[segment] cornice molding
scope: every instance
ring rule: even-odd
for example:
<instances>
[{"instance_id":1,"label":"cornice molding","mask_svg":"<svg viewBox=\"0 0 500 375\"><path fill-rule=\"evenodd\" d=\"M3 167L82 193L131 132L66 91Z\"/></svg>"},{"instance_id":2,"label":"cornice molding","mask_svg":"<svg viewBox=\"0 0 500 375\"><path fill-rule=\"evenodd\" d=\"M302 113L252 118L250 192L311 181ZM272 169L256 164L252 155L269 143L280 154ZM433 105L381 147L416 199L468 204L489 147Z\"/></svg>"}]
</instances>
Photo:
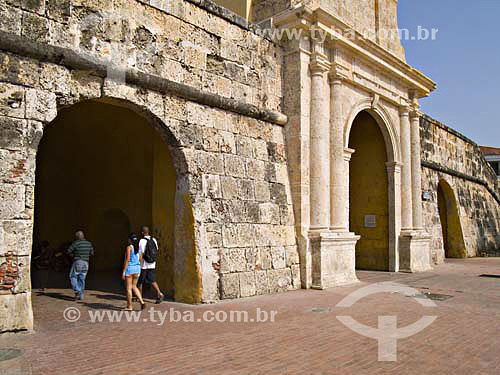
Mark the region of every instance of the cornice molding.
<instances>
[{"instance_id":1,"label":"cornice molding","mask_svg":"<svg viewBox=\"0 0 500 375\"><path fill-rule=\"evenodd\" d=\"M302 29L309 32L313 25L318 29L329 34L331 42L342 46L359 54L379 69L397 78L405 83L415 94L416 98L426 97L436 88L436 84L423 74L409 65L398 57L383 48L373 41L366 39L358 32L351 27L321 8L312 10L304 6L300 6L277 15L274 23L277 28ZM333 30L353 30L356 37L352 40L346 38Z\"/></svg>"},{"instance_id":2,"label":"cornice molding","mask_svg":"<svg viewBox=\"0 0 500 375\"><path fill-rule=\"evenodd\" d=\"M319 54L313 54L311 58L310 65L309 65L311 73L314 75L324 74L324 73L329 71L331 67L331 65L329 62L323 55Z\"/></svg>"},{"instance_id":3,"label":"cornice molding","mask_svg":"<svg viewBox=\"0 0 500 375\"><path fill-rule=\"evenodd\" d=\"M346 80L348 80L348 69L341 65L336 63L332 63L330 71L328 75L329 80L331 85L332 84Z\"/></svg>"}]
</instances>

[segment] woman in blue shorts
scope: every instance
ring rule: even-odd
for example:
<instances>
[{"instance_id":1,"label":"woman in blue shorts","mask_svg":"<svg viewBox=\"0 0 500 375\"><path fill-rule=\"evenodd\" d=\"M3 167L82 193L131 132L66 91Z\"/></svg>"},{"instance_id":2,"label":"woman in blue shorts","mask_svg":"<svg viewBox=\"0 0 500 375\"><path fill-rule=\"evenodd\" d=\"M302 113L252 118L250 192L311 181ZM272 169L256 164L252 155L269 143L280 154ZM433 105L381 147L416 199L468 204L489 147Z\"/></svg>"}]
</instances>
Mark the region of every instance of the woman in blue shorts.
<instances>
[{"instance_id":1,"label":"woman in blue shorts","mask_svg":"<svg viewBox=\"0 0 500 375\"><path fill-rule=\"evenodd\" d=\"M145 304L142 298L140 291L137 287L138 278L141 272L140 264L142 255L139 253L138 240L137 236L133 232L128 239L128 245L126 251L122 279L126 281L127 297L127 306L125 310L132 311L132 290L141 304L141 310L145 308Z\"/></svg>"}]
</instances>

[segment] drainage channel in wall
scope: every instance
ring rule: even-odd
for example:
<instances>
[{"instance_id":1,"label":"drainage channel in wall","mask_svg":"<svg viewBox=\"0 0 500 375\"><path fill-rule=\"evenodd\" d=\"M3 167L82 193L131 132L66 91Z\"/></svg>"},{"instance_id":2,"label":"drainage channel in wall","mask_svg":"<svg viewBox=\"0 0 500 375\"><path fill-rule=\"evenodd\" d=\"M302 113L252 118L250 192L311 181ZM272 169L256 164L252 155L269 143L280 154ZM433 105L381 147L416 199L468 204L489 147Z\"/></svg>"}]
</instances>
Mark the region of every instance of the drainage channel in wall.
<instances>
[{"instance_id":1,"label":"drainage channel in wall","mask_svg":"<svg viewBox=\"0 0 500 375\"><path fill-rule=\"evenodd\" d=\"M14 359L22 355L22 351L18 349L6 348L0 348L0 362L9 360Z\"/></svg>"}]
</instances>

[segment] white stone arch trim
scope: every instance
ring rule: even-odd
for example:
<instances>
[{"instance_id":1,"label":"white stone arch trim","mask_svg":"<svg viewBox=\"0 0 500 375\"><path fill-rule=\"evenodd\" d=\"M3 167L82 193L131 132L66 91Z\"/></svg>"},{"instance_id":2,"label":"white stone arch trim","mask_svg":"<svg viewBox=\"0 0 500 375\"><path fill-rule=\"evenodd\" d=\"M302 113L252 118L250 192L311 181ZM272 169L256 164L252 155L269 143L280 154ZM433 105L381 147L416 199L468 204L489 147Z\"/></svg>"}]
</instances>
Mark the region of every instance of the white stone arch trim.
<instances>
[{"instance_id":1,"label":"white stone arch trim","mask_svg":"<svg viewBox=\"0 0 500 375\"><path fill-rule=\"evenodd\" d=\"M365 98L357 103L351 110L344 126L344 147L348 149L351 128L357 115L364 110L368 112L376 121L382 133L385 142L387 157L386 168L387 166L388 180L389 224L388 223L389 247L388 251L389 261L389 271L395 272L399 272L399 235L401 224L401 191L400 180L401 152L399 139L397 129L389 114L384 107L379 104L372 98Z\"/></svg>"},{"instance_id":2,"label":"white stone arch trim","mask_svg":"<svg viewBox=\"0 0 500 375\"><path fill-rule=\"evenodd\" d=\"M363 111L367 111L375 120L379 126L385 140L387 156L387 161L401 163L401 151L397 128L392 120L390 115L384 107L378 103L374 105L374 101L373 98L366 98L356 104L351 110L344 125L344 147L348 148L349 142L350 132L355 119L358 114Z\"/></svg>"}]
</instances>

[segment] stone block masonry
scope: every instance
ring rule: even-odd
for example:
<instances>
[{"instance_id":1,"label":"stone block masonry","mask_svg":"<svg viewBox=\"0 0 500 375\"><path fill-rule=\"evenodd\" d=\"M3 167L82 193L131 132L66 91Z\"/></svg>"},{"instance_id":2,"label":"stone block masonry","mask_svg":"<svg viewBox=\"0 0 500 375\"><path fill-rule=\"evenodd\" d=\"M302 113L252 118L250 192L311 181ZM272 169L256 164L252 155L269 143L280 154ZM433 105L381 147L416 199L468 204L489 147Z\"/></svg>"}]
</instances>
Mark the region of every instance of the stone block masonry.
<instances>
[{"instance_id":1,"label":"stone block masonry","mask_svg":"<svg viewBox=\"0 0 500 375\"><path fill-rule=\"evenodd\" d=\"M444 256L436 186L443 180L458 199L461 224L452 228L463 234L468 256L498 249L499 235L498 182L472 142L425 116L419 128L419 98L428 96L436 87L434 82L405 63L403 49L398 41L328 39L321 43L310 39L273 41L257 34L255 26L209 0L0 0L0 271L0 332L33 329L29 270L35 214L35 175L38 154L45 155L48 165L52 157L38 143L51 132L46 128L72 122L65 119L107 107L114 116L139 117L136 123L150 124L169 149L153 160L159 171L168 161L168 182L155 184L154 192L144 197L156 210L151 219L168 232L169 291L177 302L203 303L311 287L323 289L356 281L356 242L367 240L351 232L350 218L351 158L367 146L361 142L357 150L348 146L359 115L369 115L380 131L386 152L378 151L381 170L388 172L387 219L378 221L388 239L387 270L417 272L429 269L429 258L439 263ZM376 28L396 28L397 1L277 1L254 1L254 16L258 21L273 17L272 26L306 29L322 25L330 31L338 24L350 24L358 31L375 23ZM421 186L432 198L420 204ZM119 139L121 119L110 141ZM99 113L104 130L110 120ZM169 221L164 217L166 205L173 219ZM91 136L81 138L92 148ZM429 232L434 239L429 253ZM422 206L426 222L422 229ZM353 167L352 174L364 172ZM90 121L80 121L84 129Z\"/></svg>"},{"instance_id":2,"label":"stone block masonry","mask_svg":"<svg viewBox=\"0 0 500 375\"><path fill-rule=\"evenodd\" d=\"M178 276L196 274L200 281L199 290L186 292L182 280L178 285L177 300L195 303L284 291L300 287L299 265L285 149L283 124L287 118L281 114L281 49L270 41L259 37L236 18L207 2L180 1L168 2L139 0L107 1L53 0L23 1L0 0L2 43L0 57L0 332L33 328L29 270L33 231L36 153L45 129L63 109L86 100L95 100L126 107L146 117L169 145L177 175L177 193L192 212L189 216L177 215L187 222L193 220L194 239L176 239L177 251L194 246L195 268L187 269L181 253L175 263ZM118 65L117 73L125 72L124 81L110 79L103 64L110 61Z\"/></svg>"},{"instance_id":3,"label":"stone block masonry","mask_svg":"<svg viewBox=\"0 0 500 375\"><path fill-rule=\"evenodd\" d=\"M498 255L500 251L500 206L498 184L498 180L493 170L485 160L478 146L473 142L454 130L427 116L422 116L420 123L421 131L422 179L422 190L429 194L429 199L423 202L425 228L432 237L431 246L431 255L433 263L441 263L444 259L445 255L442 225L439 213L438 200L438 185L443 179L452 189L456 199L467 256L479 256L487 254Z\"/></svg>"}]
</instances>

